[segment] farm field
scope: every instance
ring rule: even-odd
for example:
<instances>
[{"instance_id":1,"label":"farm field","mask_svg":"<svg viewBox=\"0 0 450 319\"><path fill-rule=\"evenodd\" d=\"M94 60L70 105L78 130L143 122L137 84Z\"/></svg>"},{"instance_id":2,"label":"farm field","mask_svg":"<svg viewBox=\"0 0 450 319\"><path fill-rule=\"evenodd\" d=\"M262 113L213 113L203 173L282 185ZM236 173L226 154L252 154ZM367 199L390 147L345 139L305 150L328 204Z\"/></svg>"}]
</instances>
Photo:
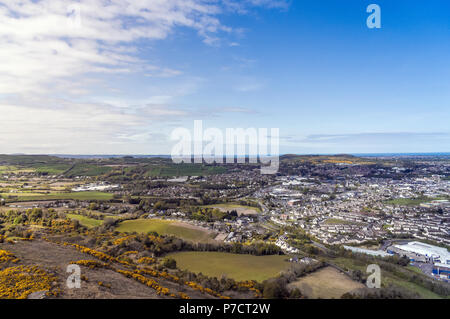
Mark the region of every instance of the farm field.
<instances>
[{"instance_id":1,"label":"farm field","mask_svg":"<svg viewBox=\"0 0 450 319\"><path fill-rule=\"evenodd\" d=\"M285 255L275 255L257 256L245 254L236 254L220 252L180 252L167 255L177 260L177 268L184 269L197 273L202 273L206 275L219 278L223 275L239 281L246 280L254 280L260 282L270 278L275 277L282 271L290 268L290 263L285 260L289 257Z\"/></svg>"},{"instance_id":2,"label":"farm field","mask_svg":"<svg viewBox=\"0 0 450 319\"><path fill-rule=\"evenodd\" d=\"M76 164L70 169L65 172L65 176L71 177L76 176L96 176L104 174L109 172L113 169L110 167L98 165L86 164Z\"/></svg>"},{"instance_id":3,"label":"farm field","mask_svg":"<svg viewBox=\"0 0 450 319\"><path fill-rule=\"evenodd\" d=\"M162 235L171 235L195 242L206 242L213 241L213 232L203 228L180 222L157 219L137 219L135 220L128 220L120 223L116 230L122 232L136 232L141 233L156 232Z\"/></svg>"},{"instance_id":4,"label":"farm field","mask_svg":"<svg viewBox=\"0 0 450 319\"><path fill-rule=\"evenodd\" d=\"M71 165L69 164L55 164L49 165L36 164L34 167L36 172L39 173L47 174L52 175L58 175L63 173L71 167Z\"/></svg>"},{"instance_id":5,"label":"farm field","mask_svg":"<svg viewBox=\"0 0 450 319\"><path fill-rule=\"evenodd\" d=\"M84 192L76 192L64 193L60 192L50 193L25 192L21 193L0 193L0 196L6 199L7 202L27 201L50 200L99 200L109 200L113 198L113 194L111 193L90 191Z\"/></svg>"},{"instance_id":6,"label":"farm field","mask_svg":"<svg viewBox=\"0 0 450 319\"><path fill-rule=\"evenodd\" d=\"M417 206L423 203L429 202L435 200L444 199L446 198L399 198L397 199L389 200L384 203L387 204L394 205L409 206Z\"/></svg>"},{"instance_id":7,"label":"farm field","mask_svg":"<svg viewBox=\"0 0 450 319\"><path fill-rule=\"evenodd\" d=\"M290 288L297 288L309 298L313 298L336 299L340 298L343 294L352 290L365 287L364 285L352 280L348 277L332 267L325 267L305 276L294 282L289 285Z\"/></svg>"},{"instance_id":8,"label":"farm field","mask_svg":"<svg viewBox=\"0 0 450 319\"><path fill-rule=\"evenodd\" d=\"M199 176L206 175L219 174L223 173L227 170L222 167L207 166L203 165L185 164L172 165L168 164L158 164L149 166L145 174L146 176L161 177L191 176Z\"/></svg>"},{"instance_id":9,"label":"farm field","mask_svg":"<svg viewBox=\"0 0 450 319\"><path fill-rule=\"evenodd\" d=\"M344 225L364 225L364 223L358 222L354 222L340 219L334 218L329 218L323 223L331 225L335 225L339 224Z\"/></svg>"},{"instance_id":10,"label":"farm field","mask_svg":"<svg viewBox=\"0 0 450 319\"><path fill-rule=\"evenodd\" d=\"M99 220L92 218L87 217L82 215L74 214L66 214L67 217L74 220L78 220L80 223L80 224L89 228L97 227L103 223L103 220Z\"/></svg>"},{"instance_id":11,"label":"farm field","mask_svg":"<svg viewBox=\"0 0 450 319\"><path fill-rule=\"evenodd\" d=\"M238 213L239 217L241 215L254 215L260 213L260 209L257 207L246 206L238 204L230 203L225 203L223 204L206 205L205 207L216 208L224 212L234 210Z\"/></svg>"}]
</instances>

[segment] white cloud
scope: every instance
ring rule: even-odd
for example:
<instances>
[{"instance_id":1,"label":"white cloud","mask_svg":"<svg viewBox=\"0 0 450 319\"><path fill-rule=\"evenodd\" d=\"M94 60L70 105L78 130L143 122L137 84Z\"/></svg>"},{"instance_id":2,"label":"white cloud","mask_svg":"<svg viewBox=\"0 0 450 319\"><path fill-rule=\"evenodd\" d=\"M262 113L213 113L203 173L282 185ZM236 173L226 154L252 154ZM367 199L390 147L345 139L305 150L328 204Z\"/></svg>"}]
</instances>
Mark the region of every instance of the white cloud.
<instances>
[{"instance_id":1,"label":"white cloud","mask_svg":"<svg viewBox=\"0 0 450 319\"><path fill-rule=\"evenodd\" d=\"M131 75L138 73L148 77L166 78L180 76L183 72L165 65L154 65L140 58L140 43L165 39L179 27L194 29L206 44L216 44L222 33L231 33L233 29L222 24L218 17L226 9L226 1L206 0L57 0L0 0L0 107L2 118L0 129L0 146L4 152L90 153L112 152L108 145L121 146L125 153L137 152L135 148L127 150L127 143L131 141L141 146L137 141L151 139L152 134L144 130L152 129L150 123L159 123L192 115L192 112L170 106L174 97L192 93L203 80L188 75L189 83L175 87L169 92L158 91L138 101L131 101L121 96L130 96L124 87L118 86L109 78L116 74ZM253 5L271 7L268 1L251 0L245 2L245 9ZM104 91L114 93L111 97L98 98L103 92L95 92L96 86L103 87ZM139 153L151 153L150 149Z\"/></svg>"},{"instance_id":2,"label":"white cloud","mask_svg":"<svg viewBox=\"0 0 450 319\"><path fill-rule=\"evenodd\" d=\"M99 153L101 149L107 152L120 153L151 153L149 137L155 135L148 131L152 128L159 132L161 126L191 115L188 111L168 107L164 105L150 104L133 107L123 107L112 104L90 103L76 103L60 99L30 98L26 101L22 100L0 102L3 123L0 127L0 144L3 153L14 153L18 152L31 153Z\"/></svg>"},{"instance_id":3,"label":"white cloud","mask_svg":"<svg viewBox=\"0 0 450 319\"><path fill-rule=\"evenodd\" d=\"M242 79L233 87L236 91L245 93L248 92L252 92L260 90L265 87L265 81L262 81L258 79L252 78L247 77Z\"/></svg>"},{"instance_id":4,"label":"white cloud","mask_svg":"<svg viewBox=\"0 0 450 319\"><path fill-rule=\"evenodd\" d=\"M155 0L125 1L83 0L78 3L66 0L58 1L7 0L0 3L0 74L0 93L40 92L49 90L49 85L66 78L71 78L88 73L132 72L143 69L148 75L167 77L179 75L180 71L165 67L149 65L135 57L136 48L133 43L139 39L163 39L177 26L193 28L208 41L212 38L211 33L230 29L223 26L215 16L220 11L220 7L201 0Z\"/></svg>"}]
</instances>

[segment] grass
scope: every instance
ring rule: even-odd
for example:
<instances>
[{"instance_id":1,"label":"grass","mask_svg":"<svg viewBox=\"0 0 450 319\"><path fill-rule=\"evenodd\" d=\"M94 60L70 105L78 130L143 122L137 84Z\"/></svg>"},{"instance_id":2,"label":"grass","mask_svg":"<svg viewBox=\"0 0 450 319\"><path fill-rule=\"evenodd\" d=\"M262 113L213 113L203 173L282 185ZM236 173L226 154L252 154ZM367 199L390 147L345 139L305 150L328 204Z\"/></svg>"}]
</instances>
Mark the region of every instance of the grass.
<instances>
[{"instance_id":1,"label":"grass","mask_svg":"<svg viewBox=\"0 0 450 319\"><path fill-rule=\"evenodd\" d=\"M0 196L4 198L9 202L20 201L29 201L52 200L109 200L113 198L113 194L111 193L90 191L80 192L58 193L39 193L35 192L11 193L0 193Z\"/></svg>"},{"instance_id":2,"label":"grass","mask_svg":"<svg viewBox=\"0 0 450 319\"><path fill-rule=\"evenodd\" d=\"M21 167L9 165L0 165L0 174L8 174L12 173L16 174L25 173L34 172L34 169L32 168L25 167Z\"/></svg>"},{"instance_id":3,"label":"grass","mask_svg":"<svg viewBox=\"0 0 450 319\"><path fill-rule=\"evenodd\" d=\"M259 207L246 206L238 204L232 203L222 203L224 204L219 204L207 205L203 207L217 208L224 212L234 210L236 210L239 215L244 214L253 214L260 213L261 211Z\"/></svg>"},{"instance_id":4,"label":"grass","mask_svg":"<svg viewBox=\"0 0 450 319\"><path fill-rule=\"evenodd\" d=\"M423 287L412 282L407 281L396 278L398 277L393 276L388 273L384 272L384 280L382 276L382 282L385 284L391 284L399 286L411 291L418 293L422 298L427 299L442 299L442 297L435 293Z\"/></svg>"},{"instance_id":5,"label":"grass","mask_svg":"<svg viewBox=\"0 0 450 319\"><path fill-rule=\"evenodd\" d=\"M36 165L36 172L39 173L46 173L52 175L58 175L63 173L71 167L71 165L69 164L50 164L48 165Z\"/></svg>"},{"instance_id":6,"label":"grass","mask_svg":"<svg viewBox=\"0 0 450 319\"><path fill-rule=\"evenodd\" d=\"M14 166L4 165L0 165L0 173L2 174L7 173L18 170L18 168Z\"/></svg>"},{"instance_id":7,"label":"grass","mask_svg":"<svg viewBox=\"0 0 450 319\"><path fill-rule=\"evenodd\" d=\"M429 202L435 200L444 199L446 198L397 198L399 199L394 199L386 201L385 200L385 204L392 205L411 206L417 206L423 203Z\"/></svg>"},{"instance_id":8,"label":"grass","mask_svg":"<svg viewBox=\"0 0 450 319\"><path fill-rule=\"evenodd\" d=\"M156 232L161 235L172 235L187 240L195 242L207 242L212 240L212 233L209 231L194 227L188 224L182 224L184 223L157 219L137 219L135 220L128 220L120 223L116 230L122 232L136 232L141 233Z\"/></svg>"},{"instance_id":9,"label":"grass","mask_svg":"<svg viewBox=\"0 0 450 319\"><path fill-rule=\"evenodd\" d=\"M386 286L391 285L402 287L412 292L418 293L422 298L429 299L440 299L443 297L419 285L401 278L400 278L393 273L382 269L382 276L381 278L382 286ZM330 260L331 262L344 269L359 270L364 273L366 273L367 265L361 261L349 258L339 257ZM406 270L413 272L410 268L402 268ZM414 271L417 275L419 272Z\"/></svg>"},{"instance_id":10,"label":"grass","mask_svg":"<svg viewBox=\"0 0 450 319\"><path fill-rule=\"evenodd\" d=\"M149 166L147 171L145 174L146 176L159 177L157 176L164 177L187 176L200 176L216 174L220 174L226 172L226 168L218 166L208 166L200 164L173 164L155 165Z\"/></svg>"},{"instance_id":11,"label":"grass","mask_svg":"<svg viewBox=\"0 0 450 319\"><path fill-rule=\"evenodd\" d=\"M364 223L348 221L347 220L343 220L335 218L329 218L323 223L333 225L339 224L346 225L365 225Z\"/></svg>"},{"instance_id":12,"label":"grass","mask_svg":"<svg viewBox=\"0 0 450 319\"><path fill-rule=\"evenodd\" d=\"M74 214L66 214L67 217L71 219L77 220L81 223L80 224L89 228L91 228L99 226L103 223L103 220L99 220L87 217L82 215Z\"/></svg>"},{"instance_id":13,"label":"grass","mask_svg":"<svg viewBox=\"0 0 450 319\"><path fill-rule=\"evenodd\" d=\"M418 274L423 275L423 271L419 268L411 265L408 265L407 268L414 272L416 272Z\"/></svg>"},{"instance_id":14,"label":"grass","mask_svg":"<svg viewBox=\"0 0 450 319\"><path fill-rule=\"evenodd\" d=\"M110 167L83 163L81 164L76 164L72 169L68 170L65 174L67 177L82 176L96 176L104 174L109 172L113 169Z\"/></svg>"},{"instance_id":15,"label":"grass","mask_svg":"<svg viewBox=\"0 0 450 319\"><path fill-rule=\"evenodd\" d=\"M220 252L180 252L168 255L176 260L178 268L182 269L186 269L192 272L198 273L202 273L208 276L220 278L223 274L238 281L249 280L253 280L261 282L267 279L275 277L282 271L290 268L290 263L285 260L289 257L278 255L256 256L244 254L235 254Z\"/></svg>"},{"instance_id":16,"label":"grass","mask_svg":"<svg viewBox=\"0 0 450 319\"><path fill-rule=\"evenodd\" d=\"M334 268L330 267L326 267L307 275L292 283L288 286L291 288L297 287L304 294L309 298L318 299L316 298L335 299L340 298L343 294L352 290L365 287L364 285L355 281L354 281Z\"/></svg>"}]
</instances>

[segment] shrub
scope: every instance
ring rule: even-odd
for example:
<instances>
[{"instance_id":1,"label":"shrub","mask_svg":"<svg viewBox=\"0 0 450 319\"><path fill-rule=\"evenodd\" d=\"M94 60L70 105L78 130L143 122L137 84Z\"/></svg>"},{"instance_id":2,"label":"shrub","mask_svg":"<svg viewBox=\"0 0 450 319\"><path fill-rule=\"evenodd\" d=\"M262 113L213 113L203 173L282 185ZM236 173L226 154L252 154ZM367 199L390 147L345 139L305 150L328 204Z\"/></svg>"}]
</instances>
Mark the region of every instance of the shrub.
<instances>
[{"instance_id":1,"label":"shrub","mask_svg":"<svg viewBox=\"0 0 450 319\"><path fill-rule=\"evenodd\" d=\"M177 265L176 262L176 260L172 258L164 258L163 262L162 263L163 266L170 269L175 269Z\"/></svg>"}]
</instances>

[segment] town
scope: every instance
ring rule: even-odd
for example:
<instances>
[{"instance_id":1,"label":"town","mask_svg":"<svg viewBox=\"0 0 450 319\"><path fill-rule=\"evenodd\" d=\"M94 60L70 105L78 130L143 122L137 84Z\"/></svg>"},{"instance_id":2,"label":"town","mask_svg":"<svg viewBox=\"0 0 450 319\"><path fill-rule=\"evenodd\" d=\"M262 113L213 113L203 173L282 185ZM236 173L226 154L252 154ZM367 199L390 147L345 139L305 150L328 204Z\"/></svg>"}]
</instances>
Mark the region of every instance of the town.
<instances>
[{"instance_id":1,"label":"town","mask_svg":"<svg viewBox=\"0 0 450 319\"><path fill-rule=\"evenodd\" d=\"M33 242L48 236L47 224L72 223L68 230L57 229L69 241L86 232L86 239L77 239L83 242L95 234L100 234L120 243L122 234L136 236L140 233L179 239L187 243L168 249L168 253L151 251L152 258L170 259L189 269L204 269L205 265L193 266L182 256L191 252L198 256L213 251L225 251L270 256L274 253L283 259L281 268L309 267L314 275L316 267L332 267L355 282L364 282L365 278L354 267L365 258L374 258L382 263L407 266L408 271L422 274L419 284L431 285L433 293L450 282L450 256L448 249L450 242L450 159L446 157L417 157L397 158L357 157L349 155L323 156L304 156L286 155L281 157L279 174L263 175L256 164L246 163L232 164L172 164L169 159L159 158L146 159L130 156L121 158L79 159L47 157L45 166L10 165L15 156L2 156L1 208L3 224L0 230L2 237L12 242L20 238L33 238ZM119 250L134 262L144 255L130 246L130 252ZM101 253L117 253L114 247L107 248L103 243ZM271 277L279 271L276 267L271 275L262 274L262 279ZM248 280L257 280L258 277L242 277Z\"/></svg>"}]
</instances>

